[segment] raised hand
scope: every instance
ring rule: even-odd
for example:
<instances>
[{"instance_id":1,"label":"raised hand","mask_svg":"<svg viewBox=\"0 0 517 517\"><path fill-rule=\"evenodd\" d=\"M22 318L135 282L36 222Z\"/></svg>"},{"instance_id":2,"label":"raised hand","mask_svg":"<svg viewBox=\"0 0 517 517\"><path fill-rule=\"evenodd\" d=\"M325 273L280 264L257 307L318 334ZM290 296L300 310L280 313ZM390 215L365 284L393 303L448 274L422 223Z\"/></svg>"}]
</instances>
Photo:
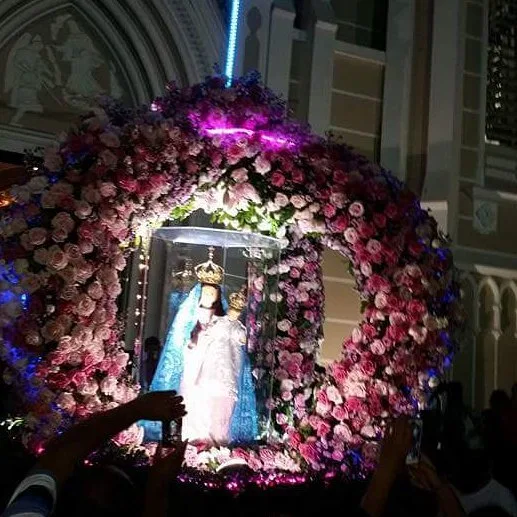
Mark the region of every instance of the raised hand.
<instances>
[{"instance_id":1,"label":"raised hand","mask_svg":"<svg viewBox=\"0 0 517 517\"><path fill-rule=\"evenodd\" d=\"M150 470L146 490L146 498L143 517L166 517L168 506L168 492L169 484L177 475L181 468L184 458L187 442L180 443L173 451L165 454L162 448L158 447L154 460L153 466Z\"/></svg>"},{"instance_id":2,"label":"raised hand","mask_svg":"<svg viewBox=\"0 0 517 517\"><path fill-rule=\"evenodd\" d=\"M389 425L386 431L383 442L379 462L379 468L384 468L397 471L403 466L407 455L412 445L412 430L411 425L406 417L399 417Z\"/></svg>"},{"instance_id":3,"label":"raised hand","mask_svg":"<svg viewBox=\"0 0 517 517\"><path fill-rule=\"evenodd\" d=\"M156 391L144 394L131 402L133 411L135 411L138 419L167 422L173 421L181 418L185 416L186 412L182 397L177 395L175 391Z\"/></svg>"}]
</instances>

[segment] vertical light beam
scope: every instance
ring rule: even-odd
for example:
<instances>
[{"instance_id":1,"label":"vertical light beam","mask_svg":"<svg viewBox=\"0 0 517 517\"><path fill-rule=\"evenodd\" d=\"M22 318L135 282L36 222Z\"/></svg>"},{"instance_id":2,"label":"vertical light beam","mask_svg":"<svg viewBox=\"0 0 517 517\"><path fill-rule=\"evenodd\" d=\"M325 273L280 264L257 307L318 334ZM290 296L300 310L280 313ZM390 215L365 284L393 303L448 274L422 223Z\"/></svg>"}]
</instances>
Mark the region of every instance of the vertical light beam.
<instances>
[{"instance_id":1,"label":"vertical light beam","mask_svg":"<svg viewBox=\"0 0 517 517\"><path fill-rule=\"evenodd\" d=\"M226 86L230 88L234 71L236 50L237 48L237 38L239 19L240 6L241 0L232 0L232 4L229 28L228 46L227 50L225 74L227 78Z\"/></svg>"}]
</instances>

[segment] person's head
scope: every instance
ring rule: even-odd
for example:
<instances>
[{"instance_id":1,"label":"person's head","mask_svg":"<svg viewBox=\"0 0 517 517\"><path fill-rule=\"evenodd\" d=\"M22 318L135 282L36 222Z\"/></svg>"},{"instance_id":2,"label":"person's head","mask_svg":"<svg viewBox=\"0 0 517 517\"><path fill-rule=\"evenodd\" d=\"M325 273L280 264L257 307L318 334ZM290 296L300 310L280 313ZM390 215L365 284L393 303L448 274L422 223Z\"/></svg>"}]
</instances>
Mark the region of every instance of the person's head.
<instances>
[{"instance_id":1,"label":"person's head","mask_svg":"<svg viewBox=\"0 0 517 517\"><path fill-rule=\"evenodd\" d=\"M517 400L517 383L512 384L511 393L512 400Z\"/></svg>"},{"instance_id":2,"label":"person's head","mask_svg":"<svg viewBox=\"0 0 517 517\"><path fill-rule=\"evenodd\" d=\"M116 515L123 515L129 517L135 517L140 514L141 505L135 485L123 471L114 466L101 466L82 469L65 484L62 495L58 500L56 515L70 517L106 517Z\"/></svg>"},{"instance_id":3,"label":"person's head","mask_svg":"<svg viewBox=\"0 0 517 517\"><path fill-rule=\"evenodd\" d=\"M491 409L495 412L500 412L506 410L511 404L510 398L507 393L503 390L494 390L491 395L489 403Z\"/></svg>"},{"instance_id":4,"label":"person's head","mask_svg":"<svg viewBox=\"0 0 517 517\"><path fill-rule=\"evenodd\" d=\"M482 449L465 449L452 453L451 464L451 481L458 490L465 494L476 492L482 488L491 479L490 468L490 462L489 455Z\"/></svg>"},{"instance_id":5,"label":"person's head","mask_svg":"<svg viewBox=\"0 0 517 517\"><path fill-rule=\"evenodd\" d=\"M452 407L456 407L463 406L463 388L461 382L449 382L446 389L447 395L447 405Z\"/></svg>"},{"instance_id":6,"label":"person's head","mask_svg":"<svg viewBox=\"0 0 517 517\"><path fill-rule=\"evenodd\" d=\"M144 343L145 349L151 351L155 351L159 349L160 347L160 341L157 337L153 336L151 336L146 339Z\"/></svg>"}]
</instances>

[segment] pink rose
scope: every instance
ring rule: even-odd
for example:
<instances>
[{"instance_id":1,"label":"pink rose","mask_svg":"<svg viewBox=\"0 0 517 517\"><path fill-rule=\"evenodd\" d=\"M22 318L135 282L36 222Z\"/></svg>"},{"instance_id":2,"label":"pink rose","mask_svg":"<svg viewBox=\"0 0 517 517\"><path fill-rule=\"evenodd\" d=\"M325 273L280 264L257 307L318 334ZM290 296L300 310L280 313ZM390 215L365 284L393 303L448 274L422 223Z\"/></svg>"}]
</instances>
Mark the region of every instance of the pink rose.
<instances>
[{"instance_id":1,"label":"pink rose","mask_svg":"<svg viewBox=\"0 0 517 517\"><path fill-rule=\"evenodd\" d=\"M53 245L48 251L46 259L46 262L49 267L57 271L64 269L68 264L69 259L67 254L57 245Z\"/></svg>"},{"instance_id":2,"label":"pink rose","mask_svg":"<svg viewBox=\"0 0 517 517\"><path fill-rule=\"evenodd\" d=\"M288 332L291 327L292 326L290 321L286 319L279 321L277 325L278 329L283 332Z\"/></svg>"},{"instance_id":3,"label":"pink rose","mask_svg":"<svg viewBox=\"0 0 517 517\"><path fill-rule=\"evenodd\" d=\"M54 242L59 243L64 242L68 237L68 232L63 228L57 228L52 231L51 237Z\"/></svg>"},{"instance_id":4,"label":"pink rose","mask_svg":"<svg viewBox=\"0 0 517 517\"><path fill-rule=\"evenodd\" d=\"M270 171L271 169L271 163L261 154L256 158L254 163L256 172L262 175L263 175Z\"/></svg>"},{"instance_id":5,"label":"pink rose","mask_svg":"<svg viewBox=\"0 0 517 517\"><path fill-rule=\"evenodd\" d=\"M81 258L82 254L78 245L69 243L68 243L64 245L64 250L67 254L70 259L70 260L75 261Z\"/></svg>"},{"instance_id":6,"label":"pink rose","mask_svg":"<svg viewBox=\"0 0 517 517\"><path fill-rule=\"evenodd\" d=\"M331 194L330 199L330 203L331 203L337 208L343 208L347 199L345 195L346 194L344 194L340 192L335 192Z\"/></svg>"},{"instance_id":7,"label":"pink rose","mask_svg":"<svg viewBox=\"0 0 517 517\"><path fill-rule=\"evenodd\" d=\"M352 439L352 433L348 425L342 423L335 426L333 431L335 436L341 439L346 442L350 442Z\"/></svg>"},{"instance_id":8,"label":"pink rose","mask_svg":"<svg viewBox=\"0 0 517 517\"><path fill-rule=\"evenodd\" d=\"M391 289L391 285L389 281L385 278L377 274L373 274L366 283L366 287L367 291L371 293L375 293L380 291L388 293Z\"/></svg>"},{"instance_id":9,"label":"pink rose","mask_svg":"<svg viewBox=\"0 0 517 517\"><path fill-rule=\"evenodd\" d=\"M231 173L231 177L238 183L242 183L247 181L248 179L248 173L246 169L242 167L235 170Z\"/></svg>"},{"instance_id":10,"label":"pink rose","mask_svg":"<svg viewBox=\"0 0 517 517\"><path fill-rule=\"evenodd\" d=\"M409 331L409 335L414 339L416 343L420 344L424 343L427 337L427 332L428 334L427 328L424 327L419 325L414 325L410 327Z\"/></svg>"},{"instance_id":11,"label":"pink rose","mask_svg":"<svg viewBox=\"0 0 517 517\"><path fill-rule=\"evenodd\" d=\"M61 167L63 163L61 156L58 154L58 150L54 147L50 147L45 150L44 157L44 165L49 171L53 172L58 171Z\"/></svg>"},{"instance_id":12,"label":"pink rose","mask_svg":"<svg viewBox=\"0 0 517 517\"><path fill-rule=\"evenodd\" d=\"M101 196L106 198L108 197L112 197L116 196L117 192L117 188L116 187L113 183L109 182L104 182L100 184L99 191Z\"/></svg>"},{"instance_id":13,"label":"pink rose","mask_svg":"<svg viewBox=\"0 0 517 517\"><path fill-rule=\"evenodd\" d=\"M366 249L370 254L375 255L379 254L382 250L382 246L380 242L374 239L370 239L367 243L366 245Z\"/></svg>"},{"instance_id":14,"label":"pink rose","mask_svg":"<svg viewBox=\"0 0 517 517\"><path fill-rule=\"evenodd\" d=\"M320 459L318 451L314 443L304 443L299 446L299 451L301 455L306 461L310 463L314 466L318 466L319 459Z\"/></svg>"},{"instance_id":15,"label":"pink rose","mask_svg":"<svg viewBox=\"0 0 517 517\"><path fill-rule=\"evenodd\" d=\"M144 437L144 428L137 425L138 424L133 424L130 428L118 434L113 440L118 444L124 446L137 446L142 444Z\"/></svg>"},{"instance_id":16,"label":"pink rose","mask_svg":"<svg viewBox=\"0 0 517 517\"><path fill-rule=\"evenodd\" d=\"M79 248L81 253L84 254L88 254L92 252L94 248L93 243L92 243L88 241L81 240L79 243Z\"/></svg>"},{"instance_id":17,"label":"pink rose","mask_svg":"<svg viewBox=\"0 0 517 517\"><path fill-rule=\"evenodd\" d=\"M385 353L386 349L384 344L382 340L377 339L375 340L374 340L370 346L370 349L373 354L378 355L382 355Z\"/></svg>"},{"instance_id":18,"label":"pink rose","mask_svg":"<svg viewBox=\"0 0 517 517\"><path fill-rule=\"evenodd\" d=\"M404 341L407 336L407 332L404 328L399 326L391 325L387 330L387 337L392 340L396 342Z\"/></svg>"},{"instance_id":19,"label":"pink rose","mask_svg":"<svg viewBox=\"0 0 517 517\"><path fill-rule=\"evenodd\" d=\"M56 405L66 412L73 416L76 406L76 402L73 395L71 393L63 392L56 398Z\"/></svg>"},{"instance_id":20,"label":"pink rose","mask_svg":"<svg viewBox=\"0 0 517 517\"><path fill-rule=\"evenodd\" d=\"M329 401L334 403L335 404L340 404L342 403L342 399L341 395L339 391L336 387L331 385L327 387L326 392Z\"/></svg>"},{"instance_id":21,"label":"pink rose","mask_svg":"<svg viewBox=\"0 0 517 517\"><path fill-rule=\"evenodd\" d=\"M333 218L336 213L336 209L334 205L328 203L323 206L323 212L324 216L328 219ZM338 231L340 230L335 230Z\"/></svg>"},{"instance_id":22,"label":"pink rose","mask_svg":"<svg viewBox=\"0 0 517 517\"><path fill-rule=\"evenodd\" d=\"M75 209L74 213L77 217L81 219L85 219L92 214L92 207L88 202L80 200L77 200L75 204Z\"/></svg>"},{"instance_id":23,"label":"pink rose","mask_svg":"<svg viewBox=\"0 0 517 517\"><path fill-rule=\"evenodd\" d=\"M30 330L25 333L25 341L27 345L33 347L41 345L42 341L42 339L38 331L34 330Z\"/></svg>"},{"instance_id":24,"label":"pink rose","mask_svg":"<svg viewBox=\"0 0 517 517\"><path fill-rule=\"evenodd\" d=\"M409 315L412 320L418 320L422 318L427 312L426 306L421 301L417 300L410 300L407 304L407 311Z\"/></svg>"},{"instance_id":25,"label":"pink rose","mask_svg":"<svg viewBox=\"0 0 517 517\"><path fill-rule=\"evenodd\" d=\"M123 253L118 253L112 257L112 264L115 268L116 270L121 271L126 267L126 260L122 254Z\"/></svg>"},{"instance_id":26,"label":"pink rose","mask_svg":"<svg viewBox=\"0 0 517 517\"><path fill-rule=\"evenodd\" d=\"M335 363L334 365L333 363L331 370L332 370L332 374L334 378L339 385L343 384L347 376L347 371L345 367L341 364L339 363Z\"/></svg>"},{"instance_id":27,"label":"pink rose","mask_svg":"<svg viewBox=\"0 0 517 517\"><path fill-rule=\"evenodd\" d=\"M333 408L332 412L332 416L337 420L341 422L349 417L347 413L342 406L338 405L337 405Z\"/></svg>"},{"instance_id":28,"label":"pink rose","mask_svg":"<svg viewBox=\"0 0 517 517\"><path fill-rule=\"evenodd\" d=\"M88 286L87 291L88 295L94 300L98 300L102 297L104 292L101 283L98 281L94 281Z\"/></svg>"},{"instance_id":29,"label":"pink rose","mask_svg":"<svg viewBox=\"0 0 517 517\"><path fill-rule=\"evenodd\" d=\"M103 132L99 137L99 139L105 146L110 147L119 147L120 145L120 141L118 137L115 133L111 132Z\"/></svg>"},{"instance_id":30,"label":"pink rose","mask_svg":"<svg viewBox=\"0 0 517 517\"><path fill-rule=\"evenodd\" d=\"M372 274L373 270L371 264L367 262L361 262L360 266L360 270L363 275L367 277L368 277Z\"/></svg>"},{"instance_id":31,"label":"pink rose","mask_svg":"<svg viewBox=\"0 0 517 517\"><path fill-rule=\"evenodd\" d=\"M83 293L77 298L75 308L75 312L80 316L87 317L91 315L94 311L96 307L95 301L86 294Z\"/></svg>"},{"instance_id":32,"label":"pink rose","mask_svg":"<svg viewBox=\"0 0 517 517\"><path fill-rule=\"evenodd\" d=\"M297 195L292 195L290 199L291 202L296 209L302 209L307 203L303 196Z\"/></svg>"},{"instance_id":33,"label":"pink rose","mask_svg":"<svg viewBox=\"0 0 517 517\"><path fill-rule=\"evenodd\" d=\"M288 421L288 417L285 414L281 413L277 413L276 418L276 420L277 424L283 426L283 425L287 425Z\"/></svg>"},{"instance_id":34,"label":"pink rose","mask_svg":"<svg viewBox=\"0 0 517 517\"><path fill-rule=\"evenodd\" d=\"M381 309L385 308L387 306L388 302L388 297L385 293L381 292L376 294L375 299L375 304L376 308Z\"/></svg>"},{"instance_id":35,"label":"pink rose","mask_svg":"<svg viewBox=\"0 0 517 517\"><path fill-rule=\"evenodd\" d=\"M373 216L373 221L376 226L381 229L385 227L386 225L386 217L384 214L380 213L375 213Z\"/></svg>"},{"instance_id":36,"label":"pink rose","mask_svg":"<svg viewBox=\"0 0 517 517\"><path fill-rule=\"evenodd\" d=\"M397 312L392 312L389 317L390 324L396 326L401 326L407 323L408 319L406 315L404 313L396 311Z\"/></svg>"},{"instance_id":37,"label":"pink rose","mask_svg":"<svg viewBox=\"0 0 517 517\"><path fill-rule=\"evenodd\" d=\"M99 157L108 168L114 168L118 161L118 157L112 152L106 149L99 153Z\"/></svg>"},{"instance_id":38,"label":"pink rose","mask_svg":"<svg viewBox=\"0 0 517 517\"><path fill-rule=\"evenodd\" d=\"M354 202L350 205L348 210L350 214L354 217L361 217L364 213L364 207L361 202Z\"/></svg>"},{"instance_id":39,"label":"pink rose","mask_svg":"<svg viewBox=\"0 0 517 517\"><path fill-rule=\"evenodd\" d=\"M321 438L322 438L326 437L331 430L331 426L325 421L321 420L318 425L316 431L317 435Z\"/></svg>"},{"instance_id":40,"label":"pink rose","mask_svg":"<svg viewBox=\"0 0 517 517\"><path fill-rule=\"evenodd\" d=\"M278 207L282 208L288 205L289 203L289 199L286 195L281 193L276 193L274 202Z\"/></svg>"},{"instance_id":41,"label":"pink rose","mask_svg":"<svg viewBox=\"0 0 517 517\"><path fill-rule=\"evenodd\" d=\"M337 232L341 233L347 228L349 224L349 220L347 216L345 215L340 215L334 219L330 224L330 227L333 232Z\"/></svg>"},{"instance_id":42,"label":"pink rose","mask_svg":"<svg viewBox=\"0 0 517 517\"><path fill-rule=\"evenodd\" d=\"M387 217L389 219L394 219L397 217L398 213L398 209L396 205L394 203L390 202L385 208L384 213Z\"/></svg>"},{"instance_id":43,"label":"pink rose","mask_svg":"<svg viewBox=\"0 0 517 517\"><path fill-rule=\"evenodd\" d=\"M283 174L277 171L276 171L272 174L271 178L271 182L274 187L279 188L283 186L285 182L285 178Z\"/></svg>"},{"instance_id":44,"label":"pink rose","mask_svg":"<svg viewBox=\"0 0 517 517\"><path fill-rule=\"evenodd\" d=\"M47 236L47 230L40 227L36 227L29 230L28 235L29 241L31 245L35 246L39 246L45 243Z\"/></svg>"},{"instance_id":45,"label":"pink rose","mask_svg":"<svg viewBox=\"0 0 517 517\"><path fill-rule=\"evenodd\" d=\"M92 379L88 379L86 382L77 386L77 389L80 394L85 396L88 395L94 395L97 393L98 389L98 385L96 381Z\"/></svg>"},{"instance_id":46,"label":"pink rose","mask_svg":"<svg viewBox=\"0 0 517 517\"><path fill-rule=\"evenodd\" d=\"M74 228L75 224L72 218L68 213L64 212L60 212L52 219L51 223L54 228L59 229L64 229L67 233L71 232Z\"/></svg>"},{"instance_id":47,"label":"pink rose","mask_svg":"<svg viewBox=\"0 0 517 517\"><path fill-rule=\"evenodd\" d=\"M338 169L333 172L333 182L339 185L343 185L346 184L348 180L347 173L346 173L342 170Z\"/></svg>"},{"instance_id":48,"label":"pink rose","mask_svg":"<svg viewBox=\"0 0 517 517\"><path fill-rule=\"evenodd\" d=\"M292 180L294 183L300 184L304 182L305 180L305 175L303 171L301 169L296 168L294 168L291 174Z\"/></svg>"},{"instance_id":49,"label":"pink rose","mask_svg":"<svg viewBox=\"0 0 517 517\"><path fill-rule=\"evenodd\" d=\"M118 352L114 358L115 363L121 368L125 368L126 367L129 360L129 356L127 353L123 352Z\"/></svg>"},{"instance_id":50,"label":"pink rose","mask_svg":"<svg viewBox=\"0 0 517 517\"><path fill-rule=\"evenodd\" d=\"M345 230L344 235L346 241L351 244L355 244L358 240L359 237L356 230L350 227Z\"/></svg>"}]
</instances>

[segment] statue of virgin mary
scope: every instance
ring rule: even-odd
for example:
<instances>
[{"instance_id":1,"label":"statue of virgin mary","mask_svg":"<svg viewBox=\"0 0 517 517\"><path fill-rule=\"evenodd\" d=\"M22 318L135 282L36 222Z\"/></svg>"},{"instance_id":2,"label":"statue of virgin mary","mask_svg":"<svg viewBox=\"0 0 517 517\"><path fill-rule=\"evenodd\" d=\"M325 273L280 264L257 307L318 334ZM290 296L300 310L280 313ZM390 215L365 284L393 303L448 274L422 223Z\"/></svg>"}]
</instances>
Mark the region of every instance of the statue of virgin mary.
<instances>
[{"instance_id":1,"label":"statue of virgin mary","mask_svg":"<svg viewBox=\"0 0 517 517\"><path fill-rule=\"evenodd\" d=\"M195 443L220 444L253 441L257 434L257 414L249 361L243 361L242 346L234 346L236 353L227 353L231 342L242 342L242 333L229 333L220 324L228 318L225 314L227 307L221 286L225 271L213 261L213 248L209 248L209 260L195 267L197 282L179 306L171 323L154 377L150 386L150 391L174 390L184 397L187 413L182 426L182 438ZM157 441L161 439L161 423L145 421L140 424L144 426L146 441ZM218 378L230 381L219 385L215 392L213 381ZM245 386L247 391L239 390L235 386Z\"/></svg>"}]
</instances>

